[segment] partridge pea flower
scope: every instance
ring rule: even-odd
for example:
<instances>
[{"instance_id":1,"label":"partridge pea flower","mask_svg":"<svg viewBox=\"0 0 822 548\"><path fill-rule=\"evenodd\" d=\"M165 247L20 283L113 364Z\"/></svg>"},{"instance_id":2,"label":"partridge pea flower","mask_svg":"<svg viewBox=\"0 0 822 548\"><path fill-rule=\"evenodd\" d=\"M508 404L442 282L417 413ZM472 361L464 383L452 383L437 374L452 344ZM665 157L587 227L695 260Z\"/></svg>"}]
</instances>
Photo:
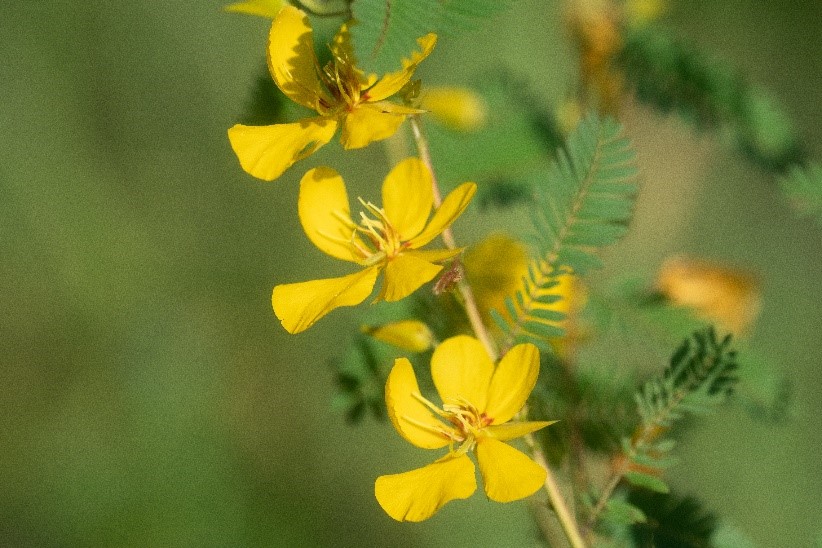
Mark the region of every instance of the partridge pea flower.
<instances>
[{"instance_id":1,"label":"partridge pea flower","mask_svg":"<svg viewBox=\"0 0 822 548\"><path fill-rule=\"evenodd\" d=\"M378 79L376 75L367 75L355 65L347 26L343 26L331 45L332 60L321 70L315 53L311 26L305 13L292 6L285 6L276 14L270 31L268 47L268 67L275 83L285 95L295 102L317 112L318 116L292 123L263 126L236 125L228 130L228 137L243 169L254 177L268 181L274 180L295 162L308 156L331 140L338 128L342 126L341 141L345 149L361 148L372 142L392 136L408 115L422 111L386 101L410 80L418 64L430 54L436 41L434 33L418 39L421 49L402 62L403 69Z\"/></svg>"},{"instance_id":2,"label":"partridge pea flower","mask_svg":"<svg viewBox=\"0 0 822 548\"><path fill-rule=\"evenodd\" d=\"M387 176L382 187L383 208L359 199L362 210L357 223L351 218L346 188L342 177L331 168L323 167L312 169L301 179L298 207L299 218L308 237L319 249L332 257L357 264L362 269L344 277L275 286L272 297L274 312L289 333L299 333L335 308L360 304L371 294L379 274L384 271L384 280L376 300L396 301L404 298L437 275L443 267L438 263L457 255L462 249L423 250L419 249L437 237L462 214L476 191L475 183L465 183L453 190L431 216L433 193L430 172L418 158L407 158L395 166Z\"/></svg>"},{"instance_id":3,"label":"partridge pea flower","mask_svg":"<svg viewBox=\"0 0 822 548\"><path fill-rule=\"evenodd\" d=\"M481 343L472 337L458 336L446 340L435 349L431 362L432 377L443 404L440 408L422 396L411 363L405 358L397 358L387 381L385 394L388 414L398 433L413 445L426 449L450 448L448 454L424 467L403 473L378 477L375 484L375 495L382 508L397 521L421 521L430 517L448 501L470 497L476 490L475 467L467 453L475 452L487 497L498 502L509 502L529 496L543 486L547 471L527 456L504 442L523 436L547 426L553 422L510 422L524 405L536 382L539 370L539 351L533 344L515 345L495 367Z\"/></svg>"}]
</instances>

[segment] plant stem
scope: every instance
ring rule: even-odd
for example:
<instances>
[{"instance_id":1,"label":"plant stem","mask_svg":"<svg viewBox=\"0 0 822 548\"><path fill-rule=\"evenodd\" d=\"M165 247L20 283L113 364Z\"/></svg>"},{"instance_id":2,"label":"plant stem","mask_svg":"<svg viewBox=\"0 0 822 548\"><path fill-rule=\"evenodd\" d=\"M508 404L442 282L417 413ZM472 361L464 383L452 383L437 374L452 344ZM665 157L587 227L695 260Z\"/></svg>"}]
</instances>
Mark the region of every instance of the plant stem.
<instances>
[{"instance_id":1,"label":"plant stem","mask_svg":"<svg viewBox=\"0 0 822 548\"><path fill-rule=\"evenodd\" d=\"M471 326L476 335L483 345L493 361L497 361L498 353L494 342L482 320L476 301L470 286L465 280L460 280L457 285L458 289L463 297L465 310ZM413 115L411 119L411 125L416 145L421 159L428 169L431 175L435 207L439 207L442 202L442 197L433 166L427 141L423 133L418 115ZM455 249L457 245L452 231L449 226L442 233L444 244L450 249Z\"/></svg>"},{"instance_id":2,"label":"plant stem","mask_svg":"<svg viewBox=\"0 0 822 548\"><path fill-rule=\"evenodd\" d=\"M558 517L567 538L573 548L582 548L586 547L575 521L560 491L545 457L531 433L525 438L536 462L546 470L545 488L552 506ZM467 316L474 332L485 348L492 360L496 362L500 357L492 338L483 322L470 286L465 280L460 280L457 287L462 295ZM429 170L432 179L433 191L435 205L439 207L442 202L442 195L436 177L427 140L423 134L420 120L418 115L414 115L409 118L418 153L421 160ZM444 243L450 250L457 247L450 227L442 233ZM523 408L523 413L527 415L527 409Z\"/></svg>"}]
</instances>

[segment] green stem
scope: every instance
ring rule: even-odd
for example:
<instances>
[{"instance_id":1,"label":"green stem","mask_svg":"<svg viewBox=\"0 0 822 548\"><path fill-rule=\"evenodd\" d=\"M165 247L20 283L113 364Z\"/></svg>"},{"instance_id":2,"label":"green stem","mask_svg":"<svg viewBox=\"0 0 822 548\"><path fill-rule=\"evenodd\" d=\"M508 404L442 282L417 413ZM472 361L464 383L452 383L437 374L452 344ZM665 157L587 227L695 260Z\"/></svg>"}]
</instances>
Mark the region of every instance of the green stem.
<instances>
[{"instance_id":1,"label":"green stem","mask_svg":"<svg viewBox=\"0 0 822 548\"><path fill-rule=\"evenodd\" d=\"M582 548L586 547L575 521L561 493L543 453L534 439L533 435L529 434L526 439L536 462L546 470L545 488L552 506L561 524L567 538L573 548ZM500 357L494 342L481 318L474 296L469 284L463 279L458 284L458 289L462 295L467 316L474 332L485 348L492 360L496 362ZM422 131L421 123L418 115L414 115L409 118L419 156L431 174L435 206L439 207L442 202L442 195L438 185L430 154L428 143ZM452 231L448 228L442 234L444 242L449 249L453 249L457 247ZM527 415L527 409L522 410Z\"/></svg>"},{"instance_id":2,"label":"green stem","mask_svg":"<svg viewBox=\"0 0 822 548\"><path fill-rule=\"evenodd\" d=\"M462 295L467 316L473 330L493 361L497 360L498 352L494 342L482 320L476 301L470 286L465 280L460 280L457 285L458 289ZM432 184L435 206L439 207L442 202L442 195L436 177L427 141L423 133L418 114L411 117L412 130L420 158L429 170L432 180ZM457 245L452 231L449 226L442 233L444 244L450 249L455 249Z\"/></svg>"}]
</instances>

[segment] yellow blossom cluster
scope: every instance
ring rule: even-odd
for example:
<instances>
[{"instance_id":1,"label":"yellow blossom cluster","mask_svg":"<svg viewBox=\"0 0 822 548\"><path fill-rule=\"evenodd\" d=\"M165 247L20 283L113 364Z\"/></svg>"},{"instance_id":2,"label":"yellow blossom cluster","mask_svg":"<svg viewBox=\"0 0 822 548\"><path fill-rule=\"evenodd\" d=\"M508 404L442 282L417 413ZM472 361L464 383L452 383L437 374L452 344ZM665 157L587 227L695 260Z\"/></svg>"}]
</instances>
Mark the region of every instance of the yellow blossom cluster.
<instances>
[{"instance_id":1,"label":"yellow blossom cluster","mask_svg":"<svg viewBox=\"0 0 822 548\"><path fill-rule=\"evenodd\" d=\"M506 502L530 496L545 483L546 469L506 443L547 426L550 422L520 422L513 420L523 408L539 373L539 351L531 344L514 345L496 366L481 342L464 334L437 343L427 325L414 319L368 330L372 336L416 353L434 347L431 373L443 404L439 407L421 395L411 363L405 358L397 359L385 385L386 405L391 421L401 436L414 445L425 449L450 448L447 454L428 466L409 472L378 477L374 495L387 514L397 520L419 521L427 518L448 501L469 496L476 490L475 467L467 455L475 453L486 492L491 500ZM399 161L383 179L381 205L358 197L358 215L353 215L344 178L331 167L321 166L308 170L301 179L297 210L305 235L321 252L357 267L353 273L340 277L277 285L272 292L273 311L289 334L303 331L336 308L361 304L374 290L380 275L383 280L374 300L399 301L434 279L443 269L442 263L458 256L464 250L450 245L443 249L425 249L465 211L476 191L475 183L462 183L441 200L430 166L414 156ZM432 33L417 39L419 49L402 61L402 70L379 77L361 70L356 64L347 23L343 25L330 45L331 60L322 68L316 56L309 18L302 10L278 0L249 0L228 6L226 10L273 18L267 49L268 68L275 84L291 101L315 111L318 115L294 122L262 126L235 125L227 131L229 140L242 168L256 178L271 181L330 141L340 129L342 148L355 149L392 136L409 116L432 110L444 124L462 131L473 131L485 122L485 105L476 95L457 88L434 88L423 95L419 108L390 101L411 79L419 63L430 54L437 40Z\"/></svg>"}]
</instances>

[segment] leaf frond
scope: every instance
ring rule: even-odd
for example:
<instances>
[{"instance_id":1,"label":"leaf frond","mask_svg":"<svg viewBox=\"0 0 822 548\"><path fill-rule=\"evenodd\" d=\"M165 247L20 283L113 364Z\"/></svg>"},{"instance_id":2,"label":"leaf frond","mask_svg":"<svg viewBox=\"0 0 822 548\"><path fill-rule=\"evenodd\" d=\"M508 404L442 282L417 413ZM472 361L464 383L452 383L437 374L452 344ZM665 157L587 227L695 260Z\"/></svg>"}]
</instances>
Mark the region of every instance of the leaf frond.
<instances>
[{"instance_id":1,"label":"leaf frond","mask_svg":"<svg viewBox=\"0 0 822 548\"><path fill-rule=\"evenodd\" d=\"M518 307L509 307L509 319L503 329L505 336L504 349L521 340L533 342L557 335L562 314L556 311L557 293L550 290L558 283L559 277L569 273L580 276L601 264L596 254L601 248L613 244L624 234L631 215L637 187L637 173L635 153L630 142L621 136L622 127L610 118L602 120L591 116L582 122L572 134L547 173L546 179L535 185L537 214L533 216L534 232L531 239L536 249L524 284L515 297Z\"/></svg>"}]
</instances>

